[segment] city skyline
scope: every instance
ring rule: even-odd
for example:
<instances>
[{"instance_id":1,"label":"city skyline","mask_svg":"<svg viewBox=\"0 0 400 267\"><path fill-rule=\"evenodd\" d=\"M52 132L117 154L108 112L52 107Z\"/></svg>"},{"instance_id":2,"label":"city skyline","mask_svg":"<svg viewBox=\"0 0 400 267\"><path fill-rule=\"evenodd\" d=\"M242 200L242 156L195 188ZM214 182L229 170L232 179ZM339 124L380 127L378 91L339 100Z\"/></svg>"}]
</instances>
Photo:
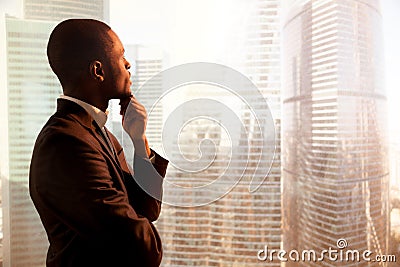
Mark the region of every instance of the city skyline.
<instances>
[{"instance_id":1,"label":"city skyline","mask_svg":"<svg viewBox=\"0 0 400 267\"><path fill-rule=\"evenodd\" d=\"M279 39L269 32L264 32L260 41L253 37L257 33L257 27L263 28L263 23L253 24L253 32L245 27L254 17L253 9L259 2L260 6L267 3L273 6L277 1L273 0L233 1L224 0L217 4L210 0L195 4L191 7L191 1L185 4L174 1L170 1L171 5L155 0L145 3L134 0L129 4L126 0L121 0L118 7L114 1L110 1L110 24L120 37L125 46L127 59L133 64L132 73L138 74L134 88L134 92L151 76L169 67L193 61L207 61L219 63L234 67L253 81L268 99L274 117L277 130L279 135L281 114L279 105L282 96L286 114L290 109L287 104L290 97L283 97L278 90L280 77L278 73L273 74L270 70L280 57L277 51L269 50L268 46L262 46L262 40L269 44L275 42ZM271 248L279 249L281 240L276 237L281 235L280 222L280 215L270 220L267 215L273 212L278 213L276 209L281 188L280 182L280 163L277 159L268 180L270 188L264 187L257 193L253 195L253 200L246 199L243 194L247 188L238 186L230 195L206 207L191 210L172 207L165 207L158 225L161 229L166 247L166 252L164 262L186 264L195 263L190 259L190 255L207 255L207 259L202 263L208 266L228 266L230 254L237 265L242 261L256 259L256 251L266 244L271 244ZM227 137L211 123L203 120L198 123L191 124L188 131L182 133L187 140L182 144L182 151L187 153L191 159L196 159L197 155L195 140L212 137L223 141L217 144L218 151L226 153L225 143L223 143ZM320 145L322 150L329 143L321 140L329 137L325 129L320 128L311 122L316 113L323 114L323 105L312 110L303 109L303 113L310 116L304 122L304 127L320 133ZM117 102L110 102L110 114L107 126L114 132L122 137L122 128L119 124L119 117L112 115L119 113L119 107ZM375 105L365 98L359 106L360 110L354 110L359 116L359 120L367 120L365 114L375 113L374 108L379 108L378 115L383 113L384 105ZM149 124L156 123L148 127L156 147L160 149L161 138L154 135L154 125L159 128L166 115L156 109ZM293 79L300 79L308 76L302 72L315 68L314 63L301 64L296 61L291 61L292 67L298 64L302 71L291 73ZM371 119L373 123L366 126L366 131L372 135L362 137L369 139L379 139L377 132L371 130L374 126L386 120L384 116L378 116ZM55 101L61 91L53 91L45 98L49 105L41 116L46 117L54 109ZM400 147L400 128L395 127L393 118L389 118L389 129L391 133L396 133L392 137L392 143ZM217 171L228 158L216 157L216 163L208 170L209 180L214 177L213 171ZM54 23L49 22L37 41L40 45L36 46L43 48L49 31ZM262 222L257 225L263 229L257 233L253 228L244 226L244 220L258 220L263 217ZM399 105L393 105L393 99L399 99L399 95L389 90L388 99L393 116ZM182 100L166 104L163 109L167 116L180 101L185 101L185 94L181 94ZM144 101L148 111L155 97L139 93L138 97ZM175 181L184 183L197 182L207 182L207 180L198 180L199 176L194 175L184 181L178 179L186 178L181 175ZM385 73L390 76L388 88L393 88L396 82L400 83L394 75L392 70ZM41 123L39 120L33 128L25 129L28 135L34 135ZM12 172L5 171L4 166L9 167L1 162L0 175L8 177ZM13 109L15 118L11 120L15 125L20 118L18 114L26 112ZM397 66L393 59L398 58L398 51L395 51L387 66ZM30 92L24 96L23 101L36 99L34 95ZM166 199L182 197L167 191L165 195ZM175 259L171 251L187 255L181 257L182 261ZM312 209L301 218L311 218L316 211ZM244 217L238 203L245 205L248 209ZM250 123L251 115L244 113L241 119ZM251 236L251 242L246 242L244 231L249 231ZM298 163L303 166L307 166L308 158L302 158ZM273 196L267 204L261 201L269 194ZM195 114L198 110L194 108L184 115L189 118L191 113ZM205 144L203 152L212 151L212 146ZM246 40L247 36L252 36L253 49ZM201 233L197 235L194 233L196 225L202 229ZM361 189L355 187L351 194L358 194ZM396 6L400 8L399 2L395 3L392 0L390 7ZM192 87L192 92L201 91L201 87ZM312 223L303 221L301 227L307 229L306 225ZM18 42L18 36L9 35L17 40L10 39L11 42ZM179 219L186 220L187 224L179 225ZM398 42L392 38L391 49ZM51 88L61 88L52 81ZM125 149L129 155L132 151L128 145ZM191 94L188 98L201 96L201 94ZM216 117L221 116L216 110L212 116ZM8 21L15 21L22 20L9 17ZM25 85L17 85L24 90L29 87ZM385 33L389 32L393 35L393 29L389 30L386 27ZM237 146L235 152L240 154L240 146ZM317 178L311 170L309 177ZM28 23L34 25L39 21L33 20ZM169 170L169 175L174 176L176 172ZM365 203L378 203L372 198L371 202L365 201ZM317 230L309 228L307 234ZM261 20L270 26L271 21ZM216 215L212 218L207 218L210 213ZM330 163L320 163L328 168ZM6 115L10 111L3 106ZM261 210L264 217L255 212ZM260 72L259 65L263 65L264 69ZM18 153L18 146L13 146L10 151L15 148ZM371 182L375 189L380 186ZM4 155L0 155L0 160L4 161ZM302 241L307 243L308 239L303 237ZM4 7L5 2L1 2L0 8ZM348 110L355 107L352 105L348 105ZM161 7L153 13L154 7ZM154 47L157 43L157 50L148 48ZM379 245L384 250L388 248L383 245ZM315 246L320 245L315 242L310 242ZM138 5L137 9L133 8L134 3ZM27 135L20 131L19 136ZM264 9L266 13L274 11ZM308 192L306 186L302 192ZM356 202L351 208L357 208ZM131 16L124 16L128 11ZM33 107L29 112L36 112ZM312 55L301 55L305 58ZM203 94L207 94L208 90L204 90ZM322 115L316 119L324 119ZM242 202L236 201L238 196ZM1 132L3 138L4 134L2 127ZM305 202L308 206L312 201ZM259 12L264 12L261 6ZM229 97L224 99L229 103ZM347 105L344 100L341 105ZM1 140L2 145L7 140ZM392 184L400 186L399 182ZM227 241L221 241L222 236ZM274 263L270 266L280 266ZM304 184L309 180L303 179ZM0 122L5 121L2 116ZM122 141L124 146L128 142ZM3 194L3 201L7 195ZM224 227L231 230L224 231ZM374 240L375 244L381 242ZM20 88L15 88L16 93ZM250 255L253 250L255 255ZM226 5L226 11L222 8ZM18 62L18 56L14 60ZM382 80L376 79L382 84ZM209 95L213 95L213 89ZM370 156L366 151L366 157ZM389 207L383 207L384 211ZM258 233L261 239L256 237ZM175 266L166 264L163 266ZM6 213L7 219L10 214ZM128 18L132 20L127 23ZM400 150L394 148L395 152ZM189 11L183 14L184 10ZM37 234L33 239L38 238ZM386 11L389 6L385 6ZM211 18L207 20L201 18ZM383 72L383 67L379 70ZM161 94L157 90L156 94ZM2 97L4 92L0 92ZM318 93L314 96L318 98ZM163 222L167 226L162 226ZM204 223L204 227L199 223ZM193 234L192 239L189 234ZM43 84L47 82L39 82ZM400 158L400 154L396 159Z\"/></svg>"},{"instance_id":2,"label":"city skyline","mask_svg":"<svg viewBox=\"0 0 400 267\"><path fill-rule=\"evenodd\" d=\"M166 1L152 0L144 3L139 0L120 0L116 2L110 1L110 23L120 35L122 40L128 43L143 43L161 46L164 50L178 56L171 60L167 67L194 61L209 61L216 62L221 61L218 55L238 44L229 44L224 33L219 32L222 28L225 33L233 28L238 32L244 31L241 27L246 20L251 6L244 1L238 0L231 1L223 0L217 4L210 0L202 1L200 5L194 0L190 0L184 5L179 5L177 0L169 1L167 5ZM400 126L397 122L397 114L400 114L400 107L395 100L400 98L400 92L397 88L400 83L400 76L396 74L399 68L400 54L398 48L400 44L400 37L397 33L397 27L400 23L400 19L397 15L400 11L400 1L394 0L381 0L380 4L382 8L384 39L385 65L385 86L388 93L389 127L393 141L400 143ZM214 43L210 45L195 41L203 37L216 39ZM192 53L188 52L180 53L180 50L185 50L188 46L193 47ZM199 29L200 24L204 28L201 32L188 32L192 29ZM192 41L184 40L185 36L190 36ZM186 16L181 15L185 10L189 11ZM284 0L282 6L289 0ZM244 52L240 49L235 52ZM172 16L175 21L170 21ZM225 6L224 10L220 6ZM207 16L207 20L202 19ZM174 31L170 30L174 26ZM221 12L220 17L217 13Z\"/></svg>"},{"instance_id":3,"label":"city skyline","mask_svg":"<svg viewBox=\"0 0 400 267\"><path fill-rule=\"evenodd\" d=\"M259 266L265 264L254 260L254 252L266 242L274 249L279 249L281 240L279 127L280 119L279 76L280 78L279 51L279 1L253 1L252 17L244 27L248 31L240 38L246 38L243 43L245 51L240 69L258 87L256 92L247 87L240 87L235 92L240 96L250 101L245 103L234 94L211 84L192 84L182 89L186 104L201 98L210 101L202 101L202 105L192 105L176 104L177 107L184 107L180 117L171 114L172 118L181 121L176 125L182 125L181 134L167 143L176 142L180 147L172 146L171 160L173 164L166 178L185 188L208 185L222 177L225 184L216 182L208 191L187 190L184 195L167 183L164 197L167 203L181 203L184 198L184 206L174 205L165 207L157 225L165 235L166 249L164 264L168 266L194 265L211 266ZM275 141L277 146L275 151L268 150L267 155L260 153L268 133L268 110L262 109L261 116L253 116L254 109L260 108L267 97L276 131ZM258 171L254 175L269 175L268 179L260 184L257 191L249 193L252 170ZM218 77L231 77L227 69L217 68L212 71ZM233 180L240 181L228 192L223 186ZM211 163L206 169L196 171L191 165L204 166ZM215 192L227 193L224 197L213 198ZM238 116L228 116L226 109L231 109ZM236 59L229 59L233 49L226 53L227 61ZM279 266L281 263L275 261L268 266ZM236 41L237 35L231 34L232 42ZM198 205L203 201L213 201L205 205ZM257 129L257 120L262 126L262 130ZM268 164L275 155L275 160L272 166ZM263 157L258 165L259 155Z\"/></svg>"},{"instance_id":4,"label":"city skyline","mask_svg":"<svg viewBox=\"0 0 400 267\"><path fill-rule=\"evenodd\" d=\"M217 37L216 42L218 49L194 45L194 49L201 53L184 53L173 58L165 68L175 65L193 61L219 61L218 56L227 44L223 34L216 36L216 29L211 26L215 24L222 24L222 28L229 30L232 24L241 32L240 25L246 18L246 14L249 10L249 6L238 0L231 1L223 0L216 4L210 0L202 1L201 5L192 4L194 0L188 1L187 6L179 6L176 0L171 1L168 5L164 1L152 0L145 3L138 0L124 0L112 1L108 0L110 8L109 23L119 35L124 44L142 44L159 47L164 50L177 55L183 47L172 48L171 39L176 39L175 44L179 43L183 37L170 31L166 31L164 27L170 27L172 23L170 18L189 6L198 7L210 18L206 21L202 21L199 13L183 18L175 18L178 25L182 24L183 19L187 19L188 23L185 28L193 27L193 21L199 20L206 24L210 34L206 37ZM400 112L400 107L394 100L400 98L400 91L396 89L400 83L400 77L397 72L400 60L400 52L397 48L400 44L400 38L397 33L397 26L400 22L400 18L397 15L400 10L400 2L396 0L381 0L383 21L385 60L385 83L388 94L389 125L392 141L400 144L400 125L396 122L397 116ZM0 2L0 11L16 17L23 17L22 1L5 0ZM223 21L217 22L215 10L220 10L223 5L228 6L223 14ZM179 27L176 31L183 30ZM182 45L187 43L181 41Z\"/></svg>"}]
</instances>

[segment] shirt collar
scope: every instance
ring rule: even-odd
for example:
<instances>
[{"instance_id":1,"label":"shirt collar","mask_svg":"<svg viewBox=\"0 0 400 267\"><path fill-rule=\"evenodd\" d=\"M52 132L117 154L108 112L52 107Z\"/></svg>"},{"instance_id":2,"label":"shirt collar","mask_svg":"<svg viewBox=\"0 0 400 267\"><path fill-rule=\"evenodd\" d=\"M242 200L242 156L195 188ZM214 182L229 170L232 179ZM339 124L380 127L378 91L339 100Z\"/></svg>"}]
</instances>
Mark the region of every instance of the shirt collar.
<instances>
[{"instance_id":1,"label":"shirt collar","mask_svg":"<svg viewBox=\"0 0 400 267\"><path fill-rule=\"evenodd\" d=\"M108 115L108 111L107 109L105 113L98 108L83 101L70 96L62 95L61 94L60 99L65 99L73 102L77 104L86 110L92 118L93 118L100 128L104 127L107 120Z\"/></svg>"}]
</instances>

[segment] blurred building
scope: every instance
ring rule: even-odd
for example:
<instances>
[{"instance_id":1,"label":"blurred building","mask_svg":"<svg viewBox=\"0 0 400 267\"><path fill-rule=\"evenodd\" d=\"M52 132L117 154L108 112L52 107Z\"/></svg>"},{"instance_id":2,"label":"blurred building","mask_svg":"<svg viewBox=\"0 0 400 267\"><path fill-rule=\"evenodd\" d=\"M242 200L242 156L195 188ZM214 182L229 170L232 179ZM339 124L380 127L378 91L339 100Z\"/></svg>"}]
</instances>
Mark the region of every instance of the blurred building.
<instances>
[{"instance_id":1,"label":"blurred building","mask_svg":"<svg viewBox=\"0 0 400 267\"><path fill-rule=\"evenodd\" d=\"M389 245L389 254L394 254L398 257L400 257L400 145L394 142L390 143L390 178L391 176L390 185L390 231L391 229L390 236L391 234Z\"/></svg>"},{"instance_id":2,"label":"blurred building","mask_svg":"<svg viewBox=\"0 0 400 267\"><path fill-rule=\"evenodd\" d=\"M85 17L89 18L98 19L105 21L109 21L109 0L87 0L83 1L69 0L45 0L47 1L39 0L24 0L24 18L27 19L55 21L60 21L67 18L81 18Z\"/></svg>"},{"instance_id":3,"label":"blurred building","mask_svg":"<svg viewBox=\"0 0 400 267\"><path fill-rule=\"evenodd\" d=\"M1 102L7 106L7 110L2 119L5 123L2 127L2 144L5 148L1 166L2 182L3 227L4 234L3 241L3 250L4 266L36 267L45 265L46 254L48 243L46 235L29 195L28 186L28 178L31 155L36 137L40 130L51 114L55 112L56 100L62 91L57 79L51 70L47 61L46 50L48 38L53 28L59 20L72 17L90 17L100 19L104 19L104 13L108 11L107 3L102 0L94 1L88 1L78 4L74 1L33 1L26 0L23 7L25 18L17 18L6 15L2 18L5 31L1 39L5 41L5 50L1 59L1 64L6 67L6 87L0 88L3 98ZM3 140L3 135L9 138Z\"/></svg>"},{"instance_id":4,"label":"blurred building","mask_svg":"<svg viewBox=\"0 0 400 267\"><path fill-rule=\"evenodd\" d=\"M390 177L391 177L390 181L391 189L400 190L400 144L395 142L391 142L390 145Z\"/></svg>"},{"instance_id":5,"label":"blurred building","mask_svg":"<svg viewBox=\"0 0 400 267\"><path fill-rule=\"evenodd\" d=\"M161 80L153 77L162 71L162 67L166 62L167 58L163 51L159 48L141 45L126 45L126 55L130 58L134 60L133 65L134 65L133 82L133 92L135 96L145 107L148 114L148 123L146 129L146 136L153 149L161 150L161 134L160 130L162 129L163 121L163 109L162 102L157 101L161 98L163 93L162 91Z\"/></svg>"},{"instance_id":6,"label":"blurred building","mask_svg":"<svg viewBox=\"0 0 400 267\"><path fill-rule=\"evenodd\" d=\"M62 93L56 77L52 73L46 59L46 49L47 41L54 23L35 21L6 17L7 43L7 59L8 121L8 150L9 164L8 177L3 177L3 211L4 237L3 242L4 266L43 266L47 249L47 237L29 195L28 184L29 166L34 142L38 133L48 118L55 111L55 99Z\"/></svg>"},{"instance_id":7,"label":"blurred building","mask_svg":"<svg viewBox=\"0 0 400 267\"><path fill-rule=\"evenodd\" d=\"M337 240L343 238L347 240L348 248L361 251L369 250L375 254L386 254L388 249L389 217L388 186L389 178L386 123L386 100L383 84L383 64L380 4L378 0L338 1L328 0L326 1L286 1L286 13L283 25L283 64L284 71L282 129L283 207L283 243L285 251L309 249L319 251L330 248L337 249ZM324 266L366 266L366 262L345 262L324 260ZM320 266L321 262L287 262L285 266ZM383 263L370 262L367 266L387 266Z\"/></svg>"},{"instance_id":8,"label":"blurred building","mask_svg":"<svg viewBox=\"0 0 400 267\"><path fill-rule=\"evenodd\" d=\"M169 183L164 183L164 198L167 203L176 203L184 199L186 207L164 204L157 226L162 235L164 247L163 266L280 266L280 261L262 262L257 260L257 251L267 245L271 249L279 250L281 245L280 140L280 21L279 17L280 1L257 0L251 2L252 9L246 27L245 42L245 57L241 67L242 72L257 85L259 92L255 92L248 88L241 88L235 92L251 102L244 104L238 97L211 86L196 84L186 88L186 101L202 98L211 102L204 105L187 105L180 117L182 129L172 156L166 179L173 183L186 188L206 185L223 177L228 184L239 177L243 177L226 195L207 205L196 206L196 203L211 200L216 192L224 192L225 188L222 182L209 190L202 192L186 190L184 194L178 194ZM251 109L260 109L267 100L274 119L276 134L276 151L270 150L263 158L259 158L266 132L270 130L267 123L269 114L265 109L261 116L255 117L246 104L251 104ZM260 174L269 175L255 192L249 192L250 181L255 170ZM227 106L237 114L239 122L231 117L226 120L223 105ZM207 162L211 164L206 169L196 172L191 169L192 165L205 166ZM237 131L225 132L229 125ZM263 126L261 131L257 129L257 122ZM221 101L216 107L211 100ZM218 73L221 77L230 76L225 73ZM275 158L270 170L270 158Z\"/></svg>"},{"instance_id":9,"label":"blurred building","mask_svg":"<svg viewBox=\"0 0 400 267\"><path fill-rule=\"evenodd\" d=\"M252 193L252 202L254 212L260 216L253 219L258 223L254 225L260 230L257 231L260 236L256 242L258 247L257 251L267 245L270 250L274 249L278 251L281 247L282 238L281 221L281 144L285 140L281 140L281 70L281 19L282 1L272 0L254 0L254 12L250 17L250 22L246 29L248 35L247 40L246 67L244 72L255 84L260 91L267 102L272 115L275 129L275 151L268 151L269 155L262 159L258 168L264 173L269 175L257 191ZM276 260L269 262L263 262L264 266L280 266L280 262ZM250 162L250 168L257 168L255 156ZM249 125L254 125L249 117ZM273 159L272 166L267 164ZM255 147L259 141L255 138Z\"/></svg>"}]
</instances>

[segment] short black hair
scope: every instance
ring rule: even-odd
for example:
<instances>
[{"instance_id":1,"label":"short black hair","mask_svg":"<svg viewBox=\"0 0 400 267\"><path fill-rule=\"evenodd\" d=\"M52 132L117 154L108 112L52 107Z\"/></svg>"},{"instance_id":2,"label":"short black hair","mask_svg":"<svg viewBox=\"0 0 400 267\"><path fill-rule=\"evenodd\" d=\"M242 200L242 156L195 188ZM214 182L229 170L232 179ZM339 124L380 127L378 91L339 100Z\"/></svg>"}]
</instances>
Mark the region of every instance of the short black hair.
<instances>
[{"instance_id":1,"label":"short black hair","mask_svg":"<svg viewBox=\"0 0 400 267\"><path fill-rule=\"evenodd\" d=\"M112 49L112 41L107 33L112 29L108 25L100 21L92 19L68 19L58 24L53 30L49 38L47 49L48 60L52 70L57 76L63 88L75 85L84 71L87 71L90 63L95 60L102 60L105 53Z\"/></svg>"}]
</instances>

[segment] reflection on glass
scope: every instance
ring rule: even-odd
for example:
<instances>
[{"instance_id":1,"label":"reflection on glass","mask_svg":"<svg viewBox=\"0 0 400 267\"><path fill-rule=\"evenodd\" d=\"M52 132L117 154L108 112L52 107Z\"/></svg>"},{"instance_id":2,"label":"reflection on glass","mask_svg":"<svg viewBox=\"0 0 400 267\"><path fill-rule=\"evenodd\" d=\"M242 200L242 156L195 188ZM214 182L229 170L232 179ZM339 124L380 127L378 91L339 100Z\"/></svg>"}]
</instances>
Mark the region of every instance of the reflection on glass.
<instances>
[{"instance_id":1,"label":"reflection on glass","mask_svg":"<svg viewBox=\"0 0 400 267\"><path fill-rule=\"evenodd\" d=\"M285 250L296 249L311 249L318 251L331 247L337 249L337 239L345 238L352 249L369 250L376 254L386 254L388 250L388 162L385 106L386 102L383 88L381 18L378 1L323 1L304 1L300 4L293 1L288 7L288 16L285 21L284 34L284 67L285 71L282 128L283 200L283 245ZM329 262L326 266L347 266L342 262ZM319 266L318 262L306 262L303 266ZM365 266L365 262L358 262L355 266ZM370 266L383 266L372 262Z\"/></svg>"}]
</instances>

